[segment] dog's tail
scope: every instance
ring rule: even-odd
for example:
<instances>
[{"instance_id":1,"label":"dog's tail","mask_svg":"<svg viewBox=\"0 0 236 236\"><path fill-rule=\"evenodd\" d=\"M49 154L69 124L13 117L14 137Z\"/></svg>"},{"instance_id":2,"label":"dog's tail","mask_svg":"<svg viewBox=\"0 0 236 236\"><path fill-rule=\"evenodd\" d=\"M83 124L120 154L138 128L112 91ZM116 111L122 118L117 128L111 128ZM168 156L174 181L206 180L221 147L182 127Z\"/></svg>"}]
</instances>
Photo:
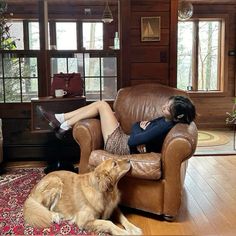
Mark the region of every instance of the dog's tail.
<instances>
[{"instance_id":1,"label":"dog's tail","mask_svg":"<svg viewBox=\"0 0 236 236\"><path fill-rule=\"evenodd\" d=\"M55 215L56 213L51 211L47 208L38 202L33 198L32 197L28 197L24 204L23 212L24 216L24 219L26 223L34 227L38 227L42 228L49 227L52 222L54 221Z\"/></svg>"},{"instance_id":2,"label":"dog's tail","mask_svg":"<svg viewBox=\"0 0 236 236\"><path fill-rule=\"evenodd\" d=\"M39 182L37 186L33 189L31 193L25 202L24 205L23 211L25 222L32 226L42 228L50 226L52 222L59 223L60 219L59 213L53 212L54 208L57 204L61 196L62 192L63 184L59 177L53 176L49 176L43 181Z\"/></svg>"}]
</instances>

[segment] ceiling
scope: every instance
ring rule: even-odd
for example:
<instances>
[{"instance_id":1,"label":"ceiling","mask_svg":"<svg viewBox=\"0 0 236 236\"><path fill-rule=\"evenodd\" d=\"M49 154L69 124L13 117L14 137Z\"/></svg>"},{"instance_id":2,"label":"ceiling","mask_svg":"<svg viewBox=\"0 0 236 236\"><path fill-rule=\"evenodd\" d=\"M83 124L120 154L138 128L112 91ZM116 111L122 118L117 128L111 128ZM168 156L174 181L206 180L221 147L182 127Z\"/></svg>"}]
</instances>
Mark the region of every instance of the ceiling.
<instances>
[{"instance_id":1,"label":"ceiling","mask_svg":"<svg viewBox=\"0 0 236 236\"><path fill-rule=\"evenodd\" d=\"M202 3L207 4L236 4L236 0L190 0L188 1L193 3L200 4L204 4Z\"/></svg>"},{"instance_id":2,"label":"ceiling","mask_svg":"<svg viewBox=\"0 0 236 236\"><path fill-rule=\"evenodd\" d=\"M74 4L89 5L87 4L96 5L104 5L106 2L106 0L48 0L46 1L50 4L58 3L65 4ZM39 1L40 0L5 0L9 3L20 4L31 4L35 2L35 3ZM118 2L118 0L109 0L108 3Z\"/></svg>"},{"instance_id":3,"label":"ceiling","mask_svg":"<svg viewBox=\"0 0 236 236\"><path fill-rule=\"evenodd\" d=\"M92 5L101 5L105 4L106 0L47 0L49 4L59 3L64 4L69 4L78 3L84 5L88 5L88 3ZM201 3L210 4L208 3L215 4L236 4L236 0L186 0L193 3ZM37 2L40 0L7 0L8 3L21 4L32 4L33 2ZM116 2L118 2L118 0L109 0L109 3Z\"/></svg>"}]
</instances>

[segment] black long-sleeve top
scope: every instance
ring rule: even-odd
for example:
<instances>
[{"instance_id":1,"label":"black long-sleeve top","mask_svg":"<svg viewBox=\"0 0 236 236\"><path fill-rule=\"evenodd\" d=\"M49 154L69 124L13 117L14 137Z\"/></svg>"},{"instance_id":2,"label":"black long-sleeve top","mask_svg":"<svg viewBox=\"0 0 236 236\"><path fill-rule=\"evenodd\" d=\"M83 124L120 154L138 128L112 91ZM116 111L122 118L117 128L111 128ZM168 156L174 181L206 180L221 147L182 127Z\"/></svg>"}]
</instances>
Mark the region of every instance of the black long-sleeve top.
<instances>
[{"instance_id":1,"label":"black long-sleeve top","mask_svg":"<svg viewBox=\"0 0 236 236\"><path fill-rule=\"evenodd\" d=\"M150 123L146 128L145 130L140 127L140 122L136 122L132 127L131 134L128 141L128 144L130 148L130 153L139 153L136 147L139 145L145 144L147 153L148 152L160 152L162 147L162 145L167 134L170 130L176 123L172 121L167 121L164 117L160 117L150 121Z\"/></svg>"}]
</instances>

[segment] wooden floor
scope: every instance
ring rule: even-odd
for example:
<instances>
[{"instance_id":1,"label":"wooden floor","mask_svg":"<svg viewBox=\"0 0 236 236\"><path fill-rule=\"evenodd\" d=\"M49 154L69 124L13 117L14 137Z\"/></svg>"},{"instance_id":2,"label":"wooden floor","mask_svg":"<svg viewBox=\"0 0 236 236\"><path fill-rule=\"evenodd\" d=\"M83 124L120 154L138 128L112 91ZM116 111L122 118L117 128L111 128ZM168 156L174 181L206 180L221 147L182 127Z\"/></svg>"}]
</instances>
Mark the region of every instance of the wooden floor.
<instances>
[{"instance_id":1,"label":"wooden floor","mask_svg":"<svg viewBox=\"0 0 236 236\"><path fill-rule=\"evenodd\" d=\"M177 220L171 223L158 220L146 215L145 216L129 213L125 214L133 223L142 228L145 235L213 235L236 236L236 156L205 156L203 157L193 157L189 160L189 164L185 181L185 189L183 196L182 205Z\"/></svg>"},{"instance_id":2,"label":"wooden floor","mask_svg":"<svg viewBox=\"0 0 236 236\"><path fill-rule=\"evenodd\" d=\"M201 235L205 236L210 235L236 236L236 155L231 156L202 156L204 157L195 156L190 159L185 182L185 189L183 193L183 200L179 215L175 222L168 222L162 221L156 216L149 214L145 214L124 208L123 210L128 219L143 230L144 235ZM34 162L34 166L43 166L45 163ZM13 163L9 165L22 166L22 163ZM32 163L29 163L24 166L32 166Z\"/></svg>"}]
</instances>

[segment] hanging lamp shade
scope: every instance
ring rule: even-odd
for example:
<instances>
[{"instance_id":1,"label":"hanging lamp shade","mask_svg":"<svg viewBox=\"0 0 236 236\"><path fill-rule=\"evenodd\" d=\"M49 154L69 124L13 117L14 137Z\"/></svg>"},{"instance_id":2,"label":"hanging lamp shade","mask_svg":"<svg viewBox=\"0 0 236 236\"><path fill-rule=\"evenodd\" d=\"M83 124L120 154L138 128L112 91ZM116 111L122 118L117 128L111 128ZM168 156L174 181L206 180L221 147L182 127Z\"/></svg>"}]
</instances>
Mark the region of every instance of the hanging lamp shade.
<instances>
[{"instance_id":1,"label":"hanging lamp shade","mask_svg":"<svg viewBox=\"0 0 236 236\"><path fill-rule=\"evenodd\" d=\"M103 13L102 20L104 23L111 23L113 20L113 16L110 8L108 4L108 0L106 1L106 5Z\"/></svg>"},{"instance_id":2,"label":"hanging lamp shade","mask_svg":"<svg viewBox=\"0 0 236 236\"><path fill-rule=\"evenodd\" d=\"M191 3L187 1L180 1L178 5L178 19L183 21L186 20L190 19L192 17L193 13L193 7L192 3Z\"/></svg>"}]
</instances>

